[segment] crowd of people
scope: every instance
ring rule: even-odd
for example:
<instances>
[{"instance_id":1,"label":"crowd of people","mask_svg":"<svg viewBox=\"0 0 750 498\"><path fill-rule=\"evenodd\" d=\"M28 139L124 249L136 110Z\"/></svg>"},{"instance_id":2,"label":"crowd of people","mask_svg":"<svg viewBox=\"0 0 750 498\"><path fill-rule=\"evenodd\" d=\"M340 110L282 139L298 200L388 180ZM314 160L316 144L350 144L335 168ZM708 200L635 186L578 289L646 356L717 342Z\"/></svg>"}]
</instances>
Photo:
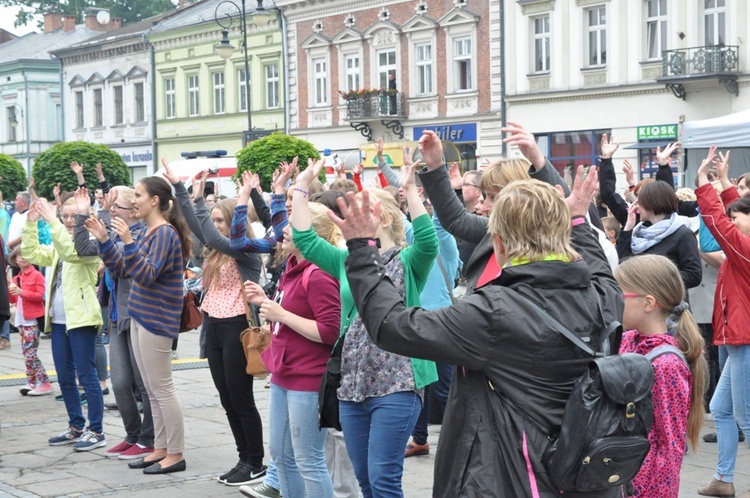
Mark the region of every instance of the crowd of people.
<instances>
[{"instance_id":1,"label":"crowd of people","mask_svg":"<svg viewBox=\"0 0 750 498\"><path fill-rule=\"evenodd\" d=\"M670 352L653 358L653 424L647 438L651 447L635 479L602 490L565 492L574 497L678 497L682 460L687 448L696 449L706 410L712 412L717 431L703 439L719 442L716 475L697 492L706 496L731 496L738 440L750 432L750 337L746 327L750 302L750 175L729 179L730 152L711 150L699 169L695 188L675 192L670 160L679 142L658 150L659 172L637 183L630 163L622 165L629 189L618 193L613 157L619 146L612 137L602 136L599 164L576 168L573 185L566 184L522 124L508 122L503 139L522 155L498 160L480 172L445 164L441 141L433 131L422 132L416 161L405 149L401 173L390 168L378 139L374 184L365 186L362 164L348 175L339 164L328 187L318 181L325 160L279 164L268 203L256 174L246 170L238 180L236 198L219 198L206 190L207 171L186 186L163 159L163 174L142 179L135 187L109 185L97 166L99 190L88 189L79 164L70 165L80 184L76 192L56 192L52 203L32 191L18 193L1 252L13 270L5 277L6 299L0 298L0 315L19 330L28 382L20 393L36 397L54 392L37 352L41 333L50 334L57 379L68 418L67 427L48 444L88 451L108 446L102 425L108 360L112 387L126 437L104 452L147 474L167 474L187 469L182 405L172 379L172 357L178 335L185 291L201 295L201 347L236 446L237 463L216 479L250 497L401 497L404 459L431 453L426 428L432 414L443 421L435 464L433 497L560 496L543 459L561 425L568 397L591 360L550 324L552 319L572 330L600 354ZM240 340L249 321L269 324L272 340L262 357L270 376L269 414L259 413ZM340 351L340 385L337 390L341 430L319 427L319 388L333 350ZM263 440L263 423L267 423L269 456ZM465 295L454 298L456 285L465 285Z\"/></svg>"}]
</instances>

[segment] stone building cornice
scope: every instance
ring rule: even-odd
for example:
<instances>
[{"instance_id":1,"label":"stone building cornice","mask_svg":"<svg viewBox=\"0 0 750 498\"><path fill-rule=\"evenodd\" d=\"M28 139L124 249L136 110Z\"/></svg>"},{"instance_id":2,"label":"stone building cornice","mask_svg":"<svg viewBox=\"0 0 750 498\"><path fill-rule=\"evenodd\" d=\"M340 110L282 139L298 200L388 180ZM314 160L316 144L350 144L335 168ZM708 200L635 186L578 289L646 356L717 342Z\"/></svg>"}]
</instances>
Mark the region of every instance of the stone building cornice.
<instances>
[{"instance_id":1,"label":"stone building cornice","mask_svg":"<svg viewBox=\"0 0 750 498\"><path fill-rule=\"evenodd\" d=\"M153 40L152 43L156 51L162 51L185 47L205 44L220 41L222 36L220 28L212 29L203 32L188 34L165 39ZM279 27L278 22L274 21L261 28L254 25L249 25L248 33L248 37L258 34L265 34L279 32ZM238 25L229 29L229 35L230 39L237 38L243 36ZM254 47L250 44L250 48Z\"/></svg>"},{"instance_id":2,"label":"stone building cornice","mask_svg":"<svg viewBox=\"0 0 750 498\"><path fill-rule=\"evenodd\" d=\"M556 91L527 93L511 95L507 95L506 100L510 103L518 103L529 104L598 99L603 98L618 97L640 95L663 94L669 94L670 90L660 86L651 85L647 86L622 86L612 87L590 88L583 89L579 91Z\"/></svg>"},{"instance_id":3,"label":"stone building cornice","mask_svg":"<svg viewBox=\"0 0 750 498\"><path fill-rule=\"evenodd\" d=\"M79 53L75 53L69 54L61 58L63 65L67 66L102 60L107 60L128 55L140 53L148 54L148 44L141 42L133 44L100 49L92 52L89 48L84 49Z\"/></svg>"}]
</instances>

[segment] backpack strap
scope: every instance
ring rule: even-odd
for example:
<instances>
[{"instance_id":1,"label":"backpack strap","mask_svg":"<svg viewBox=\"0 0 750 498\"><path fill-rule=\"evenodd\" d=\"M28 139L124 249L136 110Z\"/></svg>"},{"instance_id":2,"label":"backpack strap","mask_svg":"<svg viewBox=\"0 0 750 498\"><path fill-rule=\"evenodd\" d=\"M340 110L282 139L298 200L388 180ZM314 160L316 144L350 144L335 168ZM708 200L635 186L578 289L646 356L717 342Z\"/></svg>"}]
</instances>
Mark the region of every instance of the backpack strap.
<instances>
[{"instance_id":1,"label":"backpack strap","mask_svg":"<svg viewBox=\"0 0 750 498\"><path fill-rule=\"evenodd\" d=\"M682 351L678 348L672 345L668 344L664 344L653 349L644 355L649 361L653 363L656 358L665 354L675 354L689 369L689 364L687 360Z\"/></svg>"},{"instance_id":2,"label":"backpack strap","mask_svg":"<svg viewBox=\"0 0 750 498\"><path fill-rule=\"evenodd\" d=\"M310 264L304 269L302 277L302 285L305 292L307 293L309 280L313 271L317 269L318 269L318 267L314 265Z\"/></svg>"}]
</instances>

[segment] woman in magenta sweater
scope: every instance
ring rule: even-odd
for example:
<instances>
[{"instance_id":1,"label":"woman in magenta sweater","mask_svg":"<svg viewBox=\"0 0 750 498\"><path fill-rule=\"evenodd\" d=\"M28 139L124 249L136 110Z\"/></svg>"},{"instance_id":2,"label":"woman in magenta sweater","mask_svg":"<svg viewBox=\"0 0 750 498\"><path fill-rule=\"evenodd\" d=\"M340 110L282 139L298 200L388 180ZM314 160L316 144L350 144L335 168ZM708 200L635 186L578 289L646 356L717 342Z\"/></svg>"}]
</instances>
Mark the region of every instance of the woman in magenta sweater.
<instances>
[{"instance_id":1,"label":"woman in magenta sweater","mask_svg":"<svg viewBox=\"0 0 750 498\"><path fill-rule=\"evenodd\" d=\"M293 242L287 225L282 250L289 256L274 299L266 298L263 288L254 282L245 282L249 302L259 306L261 318L271 321L272 343L262 356L271 375L271 391L269 432L271 456L279 472L282 496L293 497L333 498L333 486L325 463L325 443L327 432L318 429L318 390L332 347L339 335L340 311L339 282L303 258ZM340 233L327 216L324 206L312 203L314 230L331 244L341 241ZM300 190L295 195L308 195Z\"/></svg>"}]
</instances>

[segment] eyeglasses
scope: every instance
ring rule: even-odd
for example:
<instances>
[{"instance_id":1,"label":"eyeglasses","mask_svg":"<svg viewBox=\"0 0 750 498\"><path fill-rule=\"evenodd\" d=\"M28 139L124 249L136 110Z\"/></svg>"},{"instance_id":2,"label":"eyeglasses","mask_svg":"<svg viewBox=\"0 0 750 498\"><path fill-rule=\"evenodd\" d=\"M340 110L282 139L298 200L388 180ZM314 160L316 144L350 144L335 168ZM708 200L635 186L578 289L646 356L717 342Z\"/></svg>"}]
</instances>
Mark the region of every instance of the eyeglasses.
<instances>
[{"instance_id":1,"label":"eyeglasses","mask_svg":"<svg viewBox=\"0 0 750 498\"><path fill-rule=\"evenodd\" d=\"M470 186L479 189L481 189L481 187L477 185L470 183L466 183L466 182L462 185L466 186Z\"/></svg>"},{"instance_id":2,"label":"eyeglasses","mask_svg":"<svg viewBox=\"0 0 750 498\"><path fill-rule=\"evenodd\" d=\"M623 298L631 298L640 297L644 297L643 295L635 293L623 293Z\"/></svg>"},{"instance_id":3,"label":"eyeglasses","mask_svg":"<svg viewBox=\"0 0 750 498\"><path fill-rule=\"evenodd\" d=\"M135 208L129 207L123 207L116 204L112 206L120 210L132 210Z\"/></svg>"}]
</instances>

